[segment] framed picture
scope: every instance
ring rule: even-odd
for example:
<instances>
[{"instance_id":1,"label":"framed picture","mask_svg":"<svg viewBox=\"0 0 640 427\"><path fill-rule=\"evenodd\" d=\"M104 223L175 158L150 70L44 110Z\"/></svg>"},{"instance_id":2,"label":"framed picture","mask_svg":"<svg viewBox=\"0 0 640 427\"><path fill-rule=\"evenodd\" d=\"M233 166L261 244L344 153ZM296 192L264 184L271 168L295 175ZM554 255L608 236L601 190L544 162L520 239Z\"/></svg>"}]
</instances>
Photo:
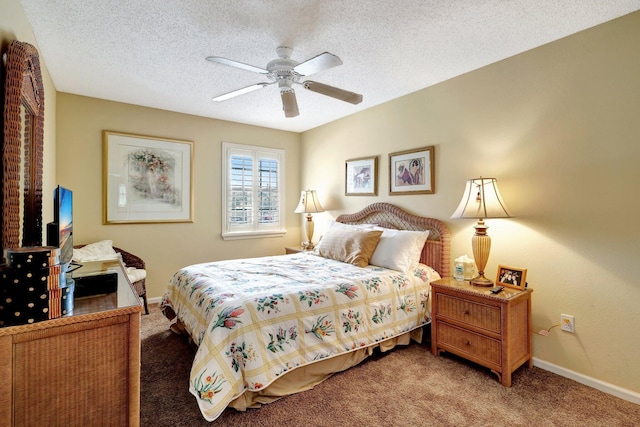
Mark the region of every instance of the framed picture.
<instances>
[{"instance_id":1,"label":"framed picture","mask_svg":"<svg viewBox=\"0 0 640 427\"><path fill-rule=\"evenodd\" d=\"M377 195L377 156L372 157L352 159L345 161L345 195L365 195L369 196L373 195Z\"/></svg>"},{"instance_id":2,"label":"framed picture","mask_svg":"<svg viewBox=\"0 0 640 427\"><path fill-rule=\"evenodd\" d=\"M434 146L427 147L393 153L389 153L389 163L390 167L389 176L389 195L415 194L433 194L435 191L435 169Z\"/></svg>"},{"instance_id":3,"label":"framed picture","mask_svg":"<svg viewBox=\"0 0 640 427\"><path fill-rule=\"evenodd\" d=\"M193 222L193 142L103 131L103 224L126 223Z\"/></svg>"},{"instance_id":4,"label":"framed picture","mask_svg":"<svg viewBox=\"0 0 640 427\"><path fill-rule=\"evenodd\" d=\"M496 287L497 285L524 290L526 287L526 276L527 270L521 268L498 265L496 283Z\"/></svg>"}]
</instances>

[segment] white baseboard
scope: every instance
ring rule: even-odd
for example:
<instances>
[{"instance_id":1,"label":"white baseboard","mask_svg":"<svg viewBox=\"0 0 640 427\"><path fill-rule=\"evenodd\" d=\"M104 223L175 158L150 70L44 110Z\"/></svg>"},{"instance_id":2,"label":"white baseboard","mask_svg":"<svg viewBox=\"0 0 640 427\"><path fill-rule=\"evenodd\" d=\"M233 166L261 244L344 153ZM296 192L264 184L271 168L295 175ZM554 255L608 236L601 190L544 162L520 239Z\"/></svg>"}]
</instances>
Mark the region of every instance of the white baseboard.
<instances>
[{"instance_id":1,"label":"white baseboard","mask_svg":"<svg viewBox=\"0 0 640 427\"><path fill-rule=\"evenodd\" d=\"M636 404L640 404L640 394L593 378L584 375L540 359L533 357L534 366L541 368L585 385L596 389Z\"/></svg>"},{"instance_id":2,"label":"white baseboard","mask_svg":"<svg viewBox=\"0 0 640 427\"><path fill-rule=\"evenodd\" d=\"M162 297L155 297L153 298L149 298L148 300L148 304L151 304L160 303Z\"/></svg>"}]
</instances>

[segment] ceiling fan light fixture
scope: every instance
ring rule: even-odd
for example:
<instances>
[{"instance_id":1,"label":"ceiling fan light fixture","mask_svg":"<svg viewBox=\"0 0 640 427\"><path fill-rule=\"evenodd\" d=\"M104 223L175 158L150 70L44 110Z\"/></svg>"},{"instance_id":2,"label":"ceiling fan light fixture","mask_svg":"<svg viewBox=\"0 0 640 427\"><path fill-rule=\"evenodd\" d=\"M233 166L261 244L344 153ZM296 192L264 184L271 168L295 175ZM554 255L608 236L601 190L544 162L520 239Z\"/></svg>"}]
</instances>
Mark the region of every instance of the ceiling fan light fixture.
<instances>
[{"instance_id":1,"label":"ceiling fan light fixture","mask_svg":"<svg viewBox=\"0 0 640 427\"><path fill-rule=\"evenodd\" d=\"M342 59L328 52L324 52L301 63L290 58L293 50L289 47L279 46L276 50L279 58L273 60L268 63L266 69L217 56L210 56L205 59L209 61L265 75L270 82L266 83L259 83L224 94L216 96L212 101L222 101L277 83L280 89L285 117L297 117L299 113L295 92L292 87L293 84L300 84L309 90L353 104L359 104L362 100L362 95L327 85L311 81L300 82L303 77L342 65Z\"/></svg>"}]
</instances>

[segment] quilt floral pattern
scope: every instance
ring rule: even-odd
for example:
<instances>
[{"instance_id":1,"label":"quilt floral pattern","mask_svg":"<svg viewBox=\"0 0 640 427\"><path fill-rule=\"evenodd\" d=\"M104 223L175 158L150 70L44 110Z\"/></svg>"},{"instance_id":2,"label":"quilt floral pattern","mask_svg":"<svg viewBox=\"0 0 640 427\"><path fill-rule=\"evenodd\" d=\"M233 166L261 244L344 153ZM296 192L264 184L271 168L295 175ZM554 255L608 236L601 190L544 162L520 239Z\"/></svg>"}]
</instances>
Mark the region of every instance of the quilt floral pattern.
<instances>
[{"instance_id":1,"label":"quilt floral pattern","mask_svg":"<svg viewBox=\"0 0 640 427\"><path fill-rule=\"evenodd\" d=\"M171 306L198 347L190 375L190 392L196 397L204 417L210 421L218 417L230 402L247 390L259 391L285 373L300 366L372 345L420 327L430 320L429 282L440 277L432 268L420 264L406 274L373 266L362 268L307 253L289 255L216 262L193 265L180 270L171 279L163 302Z\"/></svg>"}]
</instances>

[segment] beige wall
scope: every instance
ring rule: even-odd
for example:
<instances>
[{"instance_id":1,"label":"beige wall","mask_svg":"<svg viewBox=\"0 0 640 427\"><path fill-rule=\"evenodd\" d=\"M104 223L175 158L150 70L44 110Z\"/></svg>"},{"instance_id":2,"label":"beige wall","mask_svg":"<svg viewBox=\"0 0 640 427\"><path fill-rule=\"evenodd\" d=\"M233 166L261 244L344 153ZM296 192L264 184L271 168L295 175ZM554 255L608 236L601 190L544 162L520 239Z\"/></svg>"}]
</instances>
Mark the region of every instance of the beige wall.
<instances>
[{"instance_id":1,"label":"beige wall","mask_svg":"<svg viewBox=\"0 0 640 427\"><path fill-rule=\"evenodd\" d=\"M315 188L329 212L316 216L317 236L322 234L324 222L340 213L355 211L374 201L390 201L418 214L446 220L453 234L452 255L472 254L470 242L474 221L449 219L460 200L466 179L481 176L498 178L504 199L516 217L512 219L487 220L493 244L488 265L488 277L495 278L497 263L528 268L527 281L533 290L533 323L536 331L559 323L561 313L575 315L576 334L570 334L555 328L548 337L534 336L534 356L539 360L640 393L639 335L640 325L640 287L636 262L640 252L640 232L635 224L640 206L638 187L640 180L640 16L639 12L425 89L303 134L302 187ZM388 153L429 145L436 146L436 191L435 195L388 196ZM380 155L379 197L344 197L344 160L371 155Z\"/></svg>"},{"instance_id":2,"label":"beige wall","mask_svg":"<svg viewBox=\"0 0 640 427\"><path fill-rule=\"evenodd\" d=\"M293 213L300 194L300 134L175 113L63 93L58 93L58 183L74 191L74 242L87 243L109 238L118 246L143 258L147 265L147 288L149 297L158 297L163 294L173 273L183 266L204 261L278 254L284 254L284 247L299 244L300 226L299 215ZM102 224L102 130L194 141L194 223L147 224ZM223 241L221 237L221 142L230 142L280 148L286 150L286 227L288 231L285 237L277 238Z\"/></svg>"},{"instance_id":3,"label":"beige wall","mask_svg":"<svg viewBox=\"0 0 640 427\"><path fill-rule=\"evenodd\" d=\"M56 127L56 91L45 63L41 58L40 64L45 92L44 96L45 104L44 149L43 192L43 225L51 221L53 217L52 204L52 196L55 185L56 165L56 141L55 137ZM30 25L27 20L19 0L1 0L0 5L0 57L6 52L9 44L13 39L29 43L38 48L35 38ZM1 78L0 85L4 88L4 64L0 73ZM0 110L4 104L4 98L0 97ZM0 92L4 93L3 88Z\"/></svg>"}]
</instances>

